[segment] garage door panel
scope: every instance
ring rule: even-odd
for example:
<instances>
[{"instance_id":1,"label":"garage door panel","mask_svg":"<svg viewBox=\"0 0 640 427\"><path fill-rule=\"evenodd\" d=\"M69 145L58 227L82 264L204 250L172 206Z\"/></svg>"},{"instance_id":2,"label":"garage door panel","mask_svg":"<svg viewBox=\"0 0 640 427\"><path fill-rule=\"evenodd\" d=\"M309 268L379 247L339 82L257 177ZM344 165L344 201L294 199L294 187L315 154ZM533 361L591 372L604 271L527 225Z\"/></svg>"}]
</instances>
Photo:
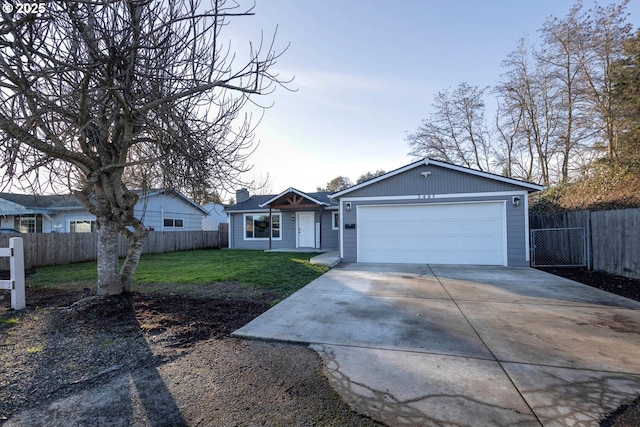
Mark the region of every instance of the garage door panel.
<instances>
[{"instance_id":1,"label":"garage door panel","mask_svg":"<svg viewBox=\"0 0 640 427\"><path fill-rule=\"evenodd\" d=\"M472 203L374 206L358 206L358 261L363 262L435 263L450 264L471 264L504 265L504 203Z\"/></svg>"}]
</instances>

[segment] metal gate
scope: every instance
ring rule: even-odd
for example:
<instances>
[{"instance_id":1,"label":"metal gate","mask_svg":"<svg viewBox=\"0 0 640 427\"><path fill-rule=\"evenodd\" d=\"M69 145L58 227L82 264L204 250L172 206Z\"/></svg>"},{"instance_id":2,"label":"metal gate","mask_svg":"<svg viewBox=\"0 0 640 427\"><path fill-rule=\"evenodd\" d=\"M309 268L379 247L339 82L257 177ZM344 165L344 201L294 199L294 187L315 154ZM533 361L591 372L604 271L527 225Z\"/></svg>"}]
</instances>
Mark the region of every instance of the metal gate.
<instances>
[{"instance_id":1,"label":"metal gate","mask_svg":"<svg viewBox=\"0 0 640 427\"><path fill-rule=\"evenodd\" d=\"M577 227L575 228L559 228L539 229L531 230L531 250L532 254L531 259L532 266L563 267L578 267L587 266L588 252L587 238L584 227Z\"/></svg>"}]
</instances>

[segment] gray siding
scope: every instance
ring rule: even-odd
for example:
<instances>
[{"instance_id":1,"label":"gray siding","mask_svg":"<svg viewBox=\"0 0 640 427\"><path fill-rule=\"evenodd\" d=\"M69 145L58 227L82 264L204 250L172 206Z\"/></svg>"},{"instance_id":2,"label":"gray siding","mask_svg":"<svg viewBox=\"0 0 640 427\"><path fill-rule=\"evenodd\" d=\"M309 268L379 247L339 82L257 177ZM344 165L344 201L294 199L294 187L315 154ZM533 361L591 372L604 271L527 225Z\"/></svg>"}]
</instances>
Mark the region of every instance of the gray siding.
<instances>
[{"instance_id":1,"label":"gray siding","mask_svg":"<svg viewBox=\"0 0 640 427\"><path fill-rule=\"evenodd\" d=\"M461 197L417 200L415 199L410 200L376 201L351 201L352 207L350 212L346 212L345 201L341 202L343 206L344 217L342 221L342 225L347 224L357 224L357 206L372 205L379 205L383 202L385 205L400 204L421 204L456 202L488 201L493 200L507 200L506 204L507 262L509 267L520 267L529 265L526 256L527 250L524 217L525 213L524 210L525 204L524 199L518 208L512 205L510 196L499 197L491 196L479 196L475 197ZM342 260L345 262L357 262L357 229L343 229L343 256Z\"/></svg>"},{"instance_id":2,"label":"gray siding","mask_svg":"<svg viewBox=\"0 0 640 427\"><path fill-rule=\"evenodd\" d=\"M230 248L241 249L260 249L265 250L269 249L269 240L244 240L244 213L232 213L230 216L230 228L231 232L230 241ZM272 249L287 249L296 248L296 239L297 235L296 222L291 220L291 216L296 214L294 211L282 212L281 230L282 236L282 240L272 240ZM331 218L332 219L331 211L323 211L321 217L320 212L315 211L315 220L316 224L322 218L321 231L321 241L322 249L329 249L338 248L338 230L332 230Z\"/></svg>"},{"instance_id":3,"label":"gray siding","mask_svg":"<svg viewBox=\"0 0 640 427\"><path fill-rule=\"evenodd\" d=\"M525 204L523 199L519 207L515 207L509 198L506 205L507 239L507 258L508 266L513 267L527 267L531 264L527 259L529 249L527 240L528 232L526 229L525 219L528 214L525 210Z\"/></svg>"},{"instance_id":4,"label":"gray siding","mask_svg":"<svg viewBox=\"0 0 640 427\"><path fill-rule=\"evenodd\" d=\"M322 249L337 249L339 246L339 230L332 230L332 212L336 211L322 211L321 237L321 241ZM316 213L316 222L319 215Z\"/></svg>"},{"instance_id":5,"label":"gray siding","mask_svg":"<svg viewBox=\"0 0 640 427\"><path fill-rule=\"evenodd\" d=\"M345 198L383 196L419 195L489 192L523 191L522 187L516 185L453 170L433 165L422 165L381 181L346 194ZM424 172L432 172L425 178L420 174Z\"/></svg>"},{"instance_id":6,"label":"gray siding","mask_svg":"<svg viewBox=\"0 0 640 427\"><path fill-rule=\"evenodd\" d=\"M231 233L230 242L230 248L239 249L258 249L265 250L269 249L269 239L244 240L244 213L230 214L231 223L230 224ZM296 244L296 235L295 222L290 220L290 214L282 213L281 229L282 239L278 240L272 239L272 249L295 248ZM268 214L268 212L260 212L260 214Z\"/></svg>"}]
</instances>

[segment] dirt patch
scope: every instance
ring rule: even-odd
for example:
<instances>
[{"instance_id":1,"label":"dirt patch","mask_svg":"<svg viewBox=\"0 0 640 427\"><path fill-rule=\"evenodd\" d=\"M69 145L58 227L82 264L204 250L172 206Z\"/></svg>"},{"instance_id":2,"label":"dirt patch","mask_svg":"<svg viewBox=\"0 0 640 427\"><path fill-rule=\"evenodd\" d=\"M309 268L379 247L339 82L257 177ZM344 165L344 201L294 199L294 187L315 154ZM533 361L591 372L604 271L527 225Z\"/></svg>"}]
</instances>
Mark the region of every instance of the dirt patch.
<instances>
[{"instance_id":1,"label":"dirt patch","mask_svg":"<svg viewBox=\"0 0 640 427\"><path fill-rule=\"evenodd\" d=\"M8 292L0 303L0 346L4 356L0 365L0 423L7 426L84 425L116 426L129 425L180 426L204 425L209 426L280 425L372 426L381 424L352 411L333 390L322 373L322 362L315 352L303 346L240 340L230 337L230 333L270 308L267 296L232 298L233 285L221 285L225 298L212 291L196 298L176 295L150 295L132 294L93 301L69 307L82 296L80 292L48 289L29 289L27 295L28 309L18 312L11 310Z\"/></svg>"},{"instance_id":2,"label":"dirt patch","mask_svg":"<svg viewBox=\"0 0 640 427\"><path fill-rule=\"evenodd\" d=\"M637 301L640 301L640 280L626 277L612 275L601 272L588 270L585 268L555 268L538 268L542 270L563 277ZM636 400L628 405L623 405L615 411L607 416L601 423L601 427L636 427L640 426L640 396Z\"/></svg>"}]
</instances>

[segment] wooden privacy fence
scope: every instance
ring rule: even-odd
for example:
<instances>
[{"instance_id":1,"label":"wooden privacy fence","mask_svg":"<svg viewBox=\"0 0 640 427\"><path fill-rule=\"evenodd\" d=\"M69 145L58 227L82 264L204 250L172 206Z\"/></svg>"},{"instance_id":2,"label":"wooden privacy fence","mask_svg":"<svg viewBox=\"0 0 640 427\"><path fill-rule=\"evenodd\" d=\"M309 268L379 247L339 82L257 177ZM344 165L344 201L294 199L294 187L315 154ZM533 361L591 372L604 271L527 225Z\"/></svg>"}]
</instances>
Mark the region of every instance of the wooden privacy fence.
<instances>
[{"instance_id":1,"label":"wooden privacy fence","mask_svg":"<svg viewBox=\"0 0 640 427\"><path fill-rule=\"evenodd\" d=\"M640 278L640 208L602 211L580 211L530 215L530 230L549 228L560 228L583 227L587 234L589 262L593 269L617 275L635 278Z\"/></svg>"},{"instance_id":2,"label":"wooden privacy fence","mask_svg":"<svg viewBox=\"0 0 640 427\"><path fill-rule=\"evenodd\" d=\"M30 233L20 235L24 242L25 264L26 269L50 265L62 265L79 262L97 260L97 245L98 237L97 233ZM143 254L173 252L199 249L220 248L219 231L173 231L171 232L149 232L143 248ZM119 235L119 256L124 257L127 251L127 242ZM8 246L9 238L16 235L0 235L0 247ZM8 260L0 258L0 270L9 270Z\"/></svg>"}]
</instances>

